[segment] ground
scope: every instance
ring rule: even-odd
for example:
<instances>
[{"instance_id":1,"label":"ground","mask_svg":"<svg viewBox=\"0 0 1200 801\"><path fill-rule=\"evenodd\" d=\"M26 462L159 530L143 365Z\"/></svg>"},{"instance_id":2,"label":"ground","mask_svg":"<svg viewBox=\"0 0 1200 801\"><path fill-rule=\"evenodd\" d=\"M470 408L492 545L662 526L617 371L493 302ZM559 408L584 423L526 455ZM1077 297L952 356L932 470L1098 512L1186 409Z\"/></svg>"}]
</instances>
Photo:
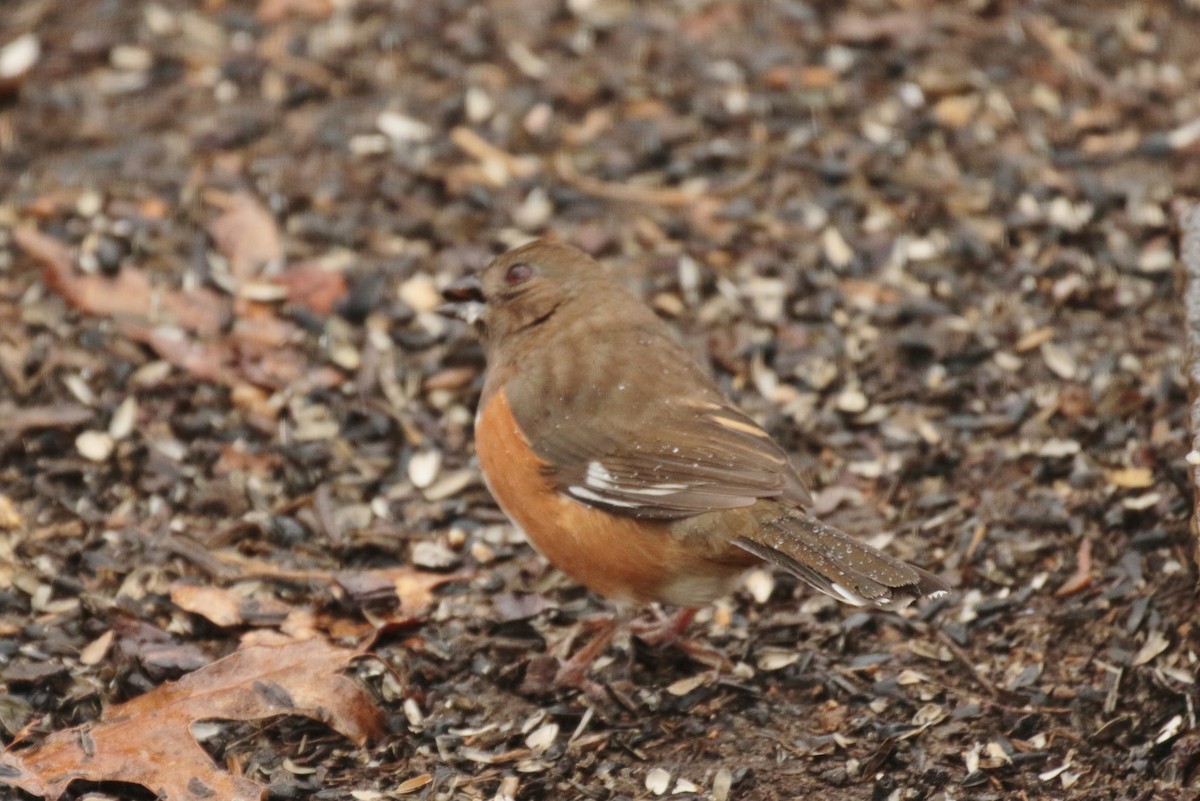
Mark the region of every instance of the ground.
<instances>
[{"instance_id":1,"label":"ground","mask_svg":"<svg viewBox=\"0 0 1200 801\"><path fill-rule=\"evenodd\" d=\"M1174 262L1176 206L1200 193L1200 7L1192 0L1136 2L758 2L239 0L16 0L0 7L0 368L0 742L18 753L249 644L315 636L369 650L355 673L387 717L387 732L359 745L301 716L212 727L204 743L221 768L270 786L272 798L629 799L655 796L746 799L1190 799L1200 794L1195 586L1179 278ZM788 447L827 519L945 577L957 592L895 613L862 612L813 596L789 576L756 571L736 595L701 612L690 633L735 663L723 671L622 636L593 669L599 695L547 686L554 652L605 605L546 567L495 509L474 464L471 423L484 363L471 331L434 313L440 287L531 235L552 235L594 253L675 325L735 399ZM133 785L97 784L82 788L124 799Z\"/></svg>"}]
</instances>

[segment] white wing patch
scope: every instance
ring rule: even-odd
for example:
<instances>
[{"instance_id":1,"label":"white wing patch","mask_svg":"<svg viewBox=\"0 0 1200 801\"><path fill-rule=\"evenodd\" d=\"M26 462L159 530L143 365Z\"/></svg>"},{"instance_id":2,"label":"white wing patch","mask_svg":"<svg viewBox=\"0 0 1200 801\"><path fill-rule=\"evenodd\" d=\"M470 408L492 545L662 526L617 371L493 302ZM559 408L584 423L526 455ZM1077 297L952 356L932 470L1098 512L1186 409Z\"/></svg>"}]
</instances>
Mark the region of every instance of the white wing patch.
<instances>
[{"instance_id":1,"label":"white wing patch","mask_svg":"<svg viewBox=\"0 0 1200 801\"><path fill-rule=\"evenodd\" d=\"M853 606L860 607L870 604L865 599L836 582L831 582L829 586L837 595L832 596Z\"/></svg>"},{"instance_id":2,"label":"white wing patch","mask_svg":"<svg viewBox=\"0 0 1200 801\"><path fill-rule=\"evenodd\" d=\"M638 504L619 500L603 496L589 490L583 487L575 486L571 486L567 488L567 492L576 498L597 503L627 508L638 508Z\"/></svg>"},{"instance_id":3,"label":"white wing patch","mask_svg":"<svg viewBox=\"0 0 1200 801\"><path fill-rule=\"evenodd\" d=\"M567 493L579 499L626 508L638 508L640 504L612 496L617 495L627 497L631 495L637 496L660 497L688 490L689 485L681 483L661 483L642 486L623 483L598 461L588 462L585 478L585 486L572 485L567 488Z\"/></svg>"},{"instance_id":4,"label":"white wing patch","mask_svg":"<svg viewBox=\"0 0 1200 801\"><path fill-rule=\"evenodd\" d=\"M661 483L642 486L623 484L598 461L592 461L588 463L585 482L591 488L602 491L617 491L623 494L631 494L651 496L662 496L689 489L688 485L680 483Z\"/></svg>"},{"instance_id":5,"label":"white wing patch","mask_svg":"<svg viewBox=\"0 0 1200 801\"><path fill-rule=\"evenodd\" d=\"M617 488L616 479L599 461L593 461L588 462L585 481L588 486L598 489L613 489Z\"/></svg>"}]
</instances>

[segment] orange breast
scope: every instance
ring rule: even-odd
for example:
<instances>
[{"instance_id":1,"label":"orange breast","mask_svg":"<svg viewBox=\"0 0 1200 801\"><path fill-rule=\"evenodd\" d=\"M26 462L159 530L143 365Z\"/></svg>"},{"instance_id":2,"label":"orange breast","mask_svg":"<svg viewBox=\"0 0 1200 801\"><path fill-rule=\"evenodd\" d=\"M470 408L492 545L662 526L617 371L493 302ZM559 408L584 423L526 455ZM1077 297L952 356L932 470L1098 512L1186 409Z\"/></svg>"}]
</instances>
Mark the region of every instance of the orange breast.
<instances>
[{"instance_id":1,"label":"orange breast","mask_svg":"<svg viewBox=\"0 0 1200 801\"><path fill-rule=\"evenodd\" d=\"M635 602L660 601L685 606L698 606L727 594L739 574L754 558L732 546L718 554L673 534L668 523L613 514L560 494L546 474L546 464L534 453L516 421L502 388L487 400L476 422L476 450L490 490L506 514L523 529L530 542L557 568L594 591L618 601Z\"/></svg>"}]
</instances>

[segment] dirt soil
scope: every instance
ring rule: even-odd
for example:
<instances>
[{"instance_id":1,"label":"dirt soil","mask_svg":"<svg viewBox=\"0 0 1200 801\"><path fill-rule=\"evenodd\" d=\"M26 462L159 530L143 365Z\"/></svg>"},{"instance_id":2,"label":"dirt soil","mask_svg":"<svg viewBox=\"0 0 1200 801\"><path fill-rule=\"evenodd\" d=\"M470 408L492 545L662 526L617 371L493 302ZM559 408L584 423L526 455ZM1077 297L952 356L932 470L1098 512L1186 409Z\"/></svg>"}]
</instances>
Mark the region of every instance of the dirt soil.
<instances>
[{"instance_id":1,"label":"dirt soil","mask_svg":"<svg viewBox=\"0 0 1200 801\"><path fill-rule=\"evenodd\" d=\"M0 108L0 743L23 749L251 643L316 636L373 650L356 671L388 716L388 734L360 747L305 717L206 726L204 744L221 768L270 786L271 798L566 799L1192 799L1200 797L1199 657L1179 281L1174 257L1176 204L1200 194L1200 6L1193 0L1128 2L879 0L738 2L301 0L8 0L1 8ZM599 695L548 686L555 660L607 606L544 565L495 509L474 463L471 425L483 363L471 331L434 313L440 287L531 235L551 235L595 253L678 327L732 395L791 450L827 519L947 578L957 593L895 613L861 612L812 595L789 576L756 571L736 595L701 612L690 634L735 663L725 671L622 635L593 669ZM93 798L149 797L131 785L100 783Z\"/></svg>"}]
</instances>

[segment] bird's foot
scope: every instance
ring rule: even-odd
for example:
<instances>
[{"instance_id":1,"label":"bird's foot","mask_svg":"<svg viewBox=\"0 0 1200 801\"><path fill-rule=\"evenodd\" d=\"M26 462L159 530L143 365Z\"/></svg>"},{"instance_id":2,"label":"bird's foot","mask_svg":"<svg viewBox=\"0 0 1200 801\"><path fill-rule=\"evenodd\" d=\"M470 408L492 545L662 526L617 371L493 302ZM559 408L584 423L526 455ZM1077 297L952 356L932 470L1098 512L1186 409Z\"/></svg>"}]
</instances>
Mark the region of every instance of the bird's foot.
<instances>
[{"instance_id":1,"label":"bird's foot","mask_svg":"<svg viewBox=\"0 0 1200 801\"><path fill-rule=\"evenodd\" d=\"M683 608L671 616L654 607L651 612L655 619L650 620L639 619L629 622L630 631L641 640L650 645L664 647L678 644L683 638L684 633L697 613L695 608Z\"/></svg>"},{"instance_id":2,"label":"bird's foot","mask_svg":"<svg viewBox=\"0 0 1200 801\"><path fill-rule=\"evenodd\" d=\"M685 632L698 611L692 608L684 608L672 615L666 615L657 609L653 609L654 620L635 620L630 623L630 630L639 639L649 645L657 647L674 647L693 659L718 671L732 671L733 665L723 652L684 636Z\"/></svg>"},{"instance_id":3,"label":"bird's foot","mask_svg":"<svg viewBox=\"0 0 1200 801\"><path fill-rule=\"evenodd\" d=\"M574 632L563 640L555 650L558 651L559 666L553 681L556 686L577 688L587 692L590 696L603 695L603 689L597 684L587 677L587 671L601 654L606 650L616 634L619 624L615 617L607 617L585 621L579 624ZM568 657L564 656L580 633L587 628L592 629L591 637L575 653Z\"/></svg>"}]
</instances>

